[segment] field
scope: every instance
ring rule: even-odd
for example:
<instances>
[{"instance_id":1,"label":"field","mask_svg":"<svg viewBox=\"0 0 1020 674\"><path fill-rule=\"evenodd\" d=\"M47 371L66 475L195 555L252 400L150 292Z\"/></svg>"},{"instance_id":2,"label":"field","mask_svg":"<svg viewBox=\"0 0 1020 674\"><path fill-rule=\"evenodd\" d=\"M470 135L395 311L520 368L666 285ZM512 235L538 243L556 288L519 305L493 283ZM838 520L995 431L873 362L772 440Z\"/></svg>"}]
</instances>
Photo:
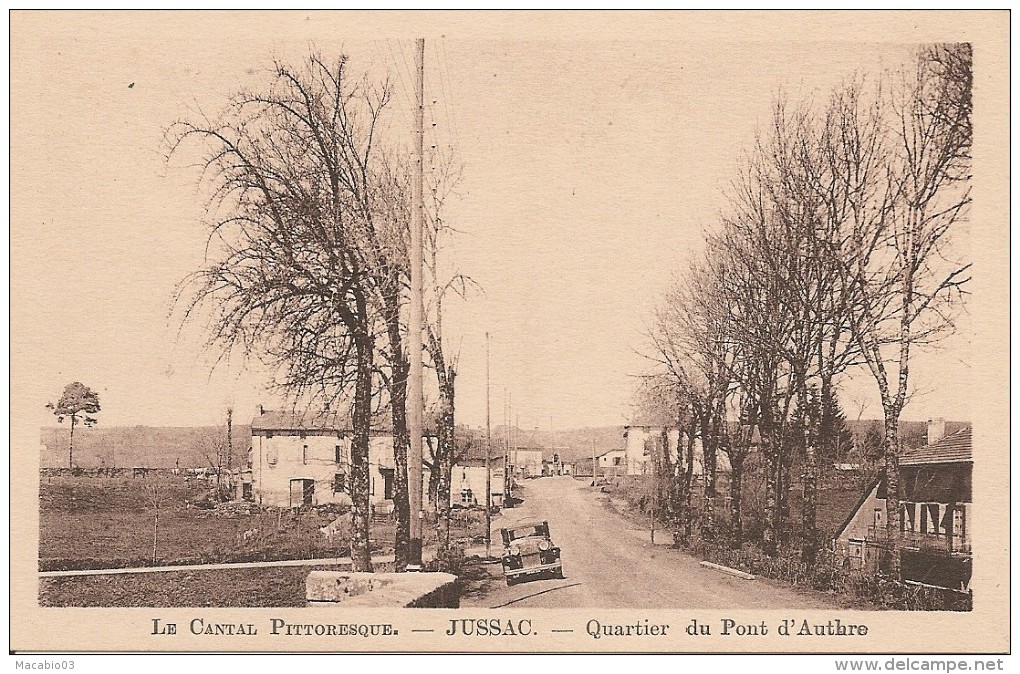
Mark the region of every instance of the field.
<instances>
[{"instance_id":1,"label":"field","mask_svg":"<svg viewBox=\"0 0 1020 674\"><path fill-rule=\"evenodd\" d=\"M349 555L348 526L342 526L337 534L329 538L318 530L339 516L326 508L293 513L287 509L263 508L242 501L205 509L194 505L211 489L206 482L165 475L141 478L43 477L40 486L40 570L53 570L337 557ZM392 547L393 525L388 521L373 523L373 550L380 554Z\"/></svg>"},{"instance_id":2,"label":"field","mask_svg":"<svg viewBox=\"0 0 1020 674\"><path fill-rule=\"evenodd\" d=\"M208 482L161 473L141 478L123 478L43 475L40 484L40 527L39 570L44 571L347 557L349 553L349 519L345 514L338 534L328 538L319 529L339 516L328 507L293 512L287 509L263 508L244 502L225 503L209 508L196 506L211 490ZM40 579L39 603L43 606L159 607L271 607L304 606L306 576L313 566L158 572ZM481 538L484 519L481 513L463 511L456 513L450 535L466 546ZM372 522L372 555L392 554L394 526L390 520ZM424 532L426 548L434 547L434 529L431 522ZM375 571L392 571L391 563L375 563ZM154 525L157 509L156 544L153 558ZM341 568L333 566L314 566L318 569Z\"/></svg>"}]
</instances>

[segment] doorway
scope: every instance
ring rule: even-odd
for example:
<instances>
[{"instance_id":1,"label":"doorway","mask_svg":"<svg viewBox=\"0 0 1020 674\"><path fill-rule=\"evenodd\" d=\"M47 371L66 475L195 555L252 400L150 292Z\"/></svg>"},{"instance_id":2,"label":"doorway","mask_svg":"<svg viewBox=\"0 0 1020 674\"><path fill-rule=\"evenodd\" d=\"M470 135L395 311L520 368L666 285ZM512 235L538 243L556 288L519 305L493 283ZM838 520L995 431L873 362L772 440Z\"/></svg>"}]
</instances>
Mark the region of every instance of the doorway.
<instances>
[{"instance_id":1,"label":"doorway","mask_svg":"<svg viewBox=\"0 0 1020 674\"><path fill-rule=\"evenodd\" d=\"M314 491L314 480L302 478L295 478L290 480L290 507L309 506L313 505Z\"/></svg>"}]
</instances>

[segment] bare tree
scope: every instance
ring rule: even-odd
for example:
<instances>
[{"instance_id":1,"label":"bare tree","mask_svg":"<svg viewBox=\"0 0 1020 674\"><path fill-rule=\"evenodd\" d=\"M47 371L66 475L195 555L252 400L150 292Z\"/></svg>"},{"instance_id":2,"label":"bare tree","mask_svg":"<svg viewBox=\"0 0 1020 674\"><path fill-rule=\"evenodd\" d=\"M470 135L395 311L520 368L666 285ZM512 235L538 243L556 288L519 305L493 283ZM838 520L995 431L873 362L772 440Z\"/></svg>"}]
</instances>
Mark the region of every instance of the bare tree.
<instances>
[{"instance_id":1,"label":"bare tree","mask_svg":"<svg viewBox=\"0 0 1020 674\"><path fill-rule=\"evenodd\" d=\"M208 308L209 344L220 349L222 357L233 351L262 359L277 372L276 385L295 397L308 396L332 402L351 399L353 435L351 455L352 555L355 570L370 571L368 451L377 337L373 300L377 290L377 263L384 255L378 220L386 215L380 198L377 147L380 117L391 96L388 84L376 85L352 75L346 56L329 62L313 54L298 69L277 62L264 88L237 93L220 120L181 121L169 131L171 154L180 153L184 142L194 140L207 150L201 163L203 181L210 186L208 264L183 282L179 294L185 319L197 316L199 307Z\"/></svg>"},{"instance_id":2,"label":"bare tree","mask_svg":"<svg viewBox=\"0 0 1020 674\"><path fill-rule=\"evenodd\" d=\"M912 351L954 332L971 266L958 260L951 252L952 234L966 223L970 204L970 110L971 62L969 45L936 45L919 51L915 65L902 71L884 107L888 118L888 155L876 191L882 196L877 205L865 204L879 215L852 230L853 251L843 268L855 290L857 300L851 308L853 335L878 386L883 408L885 432L886 525L893 540L898 536L901 520L899 478L899 418L908 400ZM898 543L891 561L891 572L898 577L901 568Z\"/></svg>"},{"instance_id":3,"label":"bare tree","mask_svg":"<svg viewBox=\"0 0 1020 674\"><path fill-rule=\"evenodd\" d=\"M677 426L689 425L689 451L693 452L695 435L701 440L704 496L704 533L710 537L714 535L718 452L726 450L727 406L731 391L733 349L725 337L727 316L713 301L718 298L710 265L693 267L670 287L663 302L656 312L654 329L650 333L654 351L653 359L663 368L676 392ZM685 483L690 481L692 471L683 468ZM688 499L685 486L680 492ZM678 457L683 454L678 447Z\"/></svg>"},{"instance_id":4,"label":"bare tree","mask_svg":"<svg viewBox=\"0 0 1020 674\"><path fill-rule=\"evenodd\" d=\"M381 351L387 368L378 368L385 388L388 393L394 463L394 505L395 523L394 546L395 568L399 571L405 570L409 560L410 528L410 506L407 457L410 443L407 415L407 390L410 367L403 340L407 330L402 316L407 303L406 291L409 285L409 240L410 202L409 171L402 155L394 153L382 165L379 196L380 209L387 216L379 219L382 245L377 248L373 266L376 292L374 296L380 322L379 331L386 335L385 346Z\"/></svg>"},{"instance_id":5,"label":"bare tree","mask_svg":"<svg viewBox=\"0 0 1020 674\"><path fill-rule=\"evenodd\" d=\"M435 479L435 502L440 548L448 546L450 535L450 506L452 471L457 451L456 442L455 397L458 354L451 351L443 326L444 303L450 295L465 299L470 288L480 289L473 280L458 271L447 273L441 259L444 242L454 231L443 218L444 204L458 183L461 169L454 160L452 151L440 152L436 149L430 156L431 169L426 176L427 205L425 210L426 222L424 241L426 252L425 273L429 280L426 290L425 323L425 347L435 372L438 391L437 442L433 452L433 472L429 477Z\"/></svg>"}]
</instances>

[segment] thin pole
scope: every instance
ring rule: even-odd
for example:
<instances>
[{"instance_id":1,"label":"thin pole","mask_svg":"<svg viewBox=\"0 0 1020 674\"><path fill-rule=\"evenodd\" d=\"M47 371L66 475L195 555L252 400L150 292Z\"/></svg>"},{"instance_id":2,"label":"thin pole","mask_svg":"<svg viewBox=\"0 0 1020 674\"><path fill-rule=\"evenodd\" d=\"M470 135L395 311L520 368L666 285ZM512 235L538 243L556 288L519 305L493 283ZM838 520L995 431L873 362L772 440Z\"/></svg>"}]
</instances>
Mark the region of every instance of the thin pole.
<instances>
[{"instance_id":1,"label":"thin pole","mask_svg":"<svg viewBox=\"0 0 1020 674\"><path fill-rule=\"evenodd\" d=\"M507 392L507 413L506 452L503 453L503 506L506 507L510 494L510 472L507 468L510 464L510 444L513 437L513 430L510 426L510 421L513 415L513 392Z\"/></svg>"},{"instance_id":2,"label":"thin pole","mask_svg":"<svg viewBox=\"0 0 1020 674\"><path fill-rule=\"evenodd\" d=\"M422 561L422 435L423 398L422 387L423 262L423 177L424 39L416 39L415 59L416 70L415 85L416 105L414 109L415 134L413 144L415 156L415 164L412 176L412 198L410 244L411 299L410 306L409 329L408 427L410 439L407 459L409 510L409 535L408 564L420 568Z\"/></svg>"},{"instance_id":3,"label":"thin pole","mask_svg":"<svg viewBox=\"0 0 1020 674\"><path fill-rule=\"evenodd\" d=\"M485 459L486 477L486 497L485 528L486 558L491 558L491 468L490 464L491 448L490 390L490 364L489 333L486 331L486 455Z\"/></svg>"},{"instance_id":4,"label":"thin pole","mask_svg":"<svg viewBox=\"0 0 1020 674\"><path fill-rule=\"evenodd\" d=\"M653 476L650 515L650 536L651 542L654 546L655 540L655 522L657 502L657 471L653 465Z\"/></svg>"},{"instance_id":5,"label":"thin pole","mask_svg":"<svg viewBox=\"0 0 1020 674\"><path fill-rule=\"evenodd\" d=\"M593 428L591 436L591 440L593 475L593 487L597 485L597 463L596 452L595 433Z\"/></svg>"},{"instance_id":6,"label":"thin pole","mask_svg":"<svg viewBox=\"0 0 1020 674\"><path fill-rule=\"evenodd\" d=\"M517 462L518 447L517 446L519 438L519 413L516 417L516 421L513 429L512 436L513 465L511 463L508 455L507 480L507 492L512 493L513 481L512 468ZM509 505L513 506L513 501L511 501Z\"/></svg>"}]
</instances>

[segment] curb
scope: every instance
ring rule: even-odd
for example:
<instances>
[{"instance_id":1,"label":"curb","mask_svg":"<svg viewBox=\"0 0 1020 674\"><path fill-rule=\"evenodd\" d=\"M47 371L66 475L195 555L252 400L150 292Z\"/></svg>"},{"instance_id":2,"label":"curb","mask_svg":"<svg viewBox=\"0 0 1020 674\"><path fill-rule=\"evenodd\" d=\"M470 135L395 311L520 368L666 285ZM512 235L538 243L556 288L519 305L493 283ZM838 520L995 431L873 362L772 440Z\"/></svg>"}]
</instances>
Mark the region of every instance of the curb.
<instances>
[{"instance_id":1,"label":"curb","mask_svg":"<svg viewBox=\"0 0 1020 674\"><path fill-rule=\"evenodd\" d=\"M742 571L721 565L706 561L701 561L700 566L719 571L748 580L755 580L756 576Z\"/></svg>"}]
</instances>

